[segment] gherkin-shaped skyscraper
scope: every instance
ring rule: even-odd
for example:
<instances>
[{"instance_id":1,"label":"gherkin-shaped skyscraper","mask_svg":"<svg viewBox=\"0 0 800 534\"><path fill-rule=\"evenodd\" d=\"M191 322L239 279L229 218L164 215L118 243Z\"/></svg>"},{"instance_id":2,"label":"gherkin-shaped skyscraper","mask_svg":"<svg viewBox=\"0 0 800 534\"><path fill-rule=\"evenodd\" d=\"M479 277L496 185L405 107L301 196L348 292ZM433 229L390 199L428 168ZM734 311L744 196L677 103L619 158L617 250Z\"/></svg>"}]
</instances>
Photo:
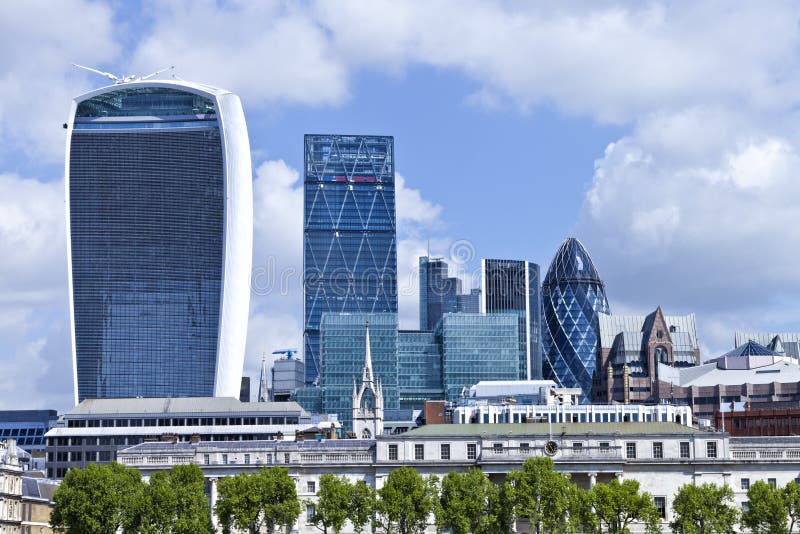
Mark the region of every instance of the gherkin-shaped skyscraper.
<instances>
[{"instance_id":1,"label":"gherkin-shaped skyscraper","mask_svg":"<svg viewBox=\"0 0 800 534\"><path fill-rule=\"evenodd\" d=\"M564 241L555 256L544 279L542 288L543 328L544 370L545 378L553 379L563 387L582 387L585 401L589 399L592 386L592 377L595 372L598 338L598 312L610 313L603 284L586 249L576 238L569 237Z\"/></svg>"}]
</instances>

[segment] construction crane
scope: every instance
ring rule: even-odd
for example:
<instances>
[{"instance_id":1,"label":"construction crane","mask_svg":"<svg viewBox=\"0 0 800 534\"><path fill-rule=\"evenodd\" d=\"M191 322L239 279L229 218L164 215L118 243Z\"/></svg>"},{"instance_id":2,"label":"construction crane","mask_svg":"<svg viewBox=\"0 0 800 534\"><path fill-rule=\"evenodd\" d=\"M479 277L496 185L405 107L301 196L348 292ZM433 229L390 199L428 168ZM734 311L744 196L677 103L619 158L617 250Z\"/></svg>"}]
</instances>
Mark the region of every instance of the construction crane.
<instances>
[{"instance_id":1,"label":"construction crane","mask_svg":"<svg viewBox=\"0 0 800 534\"><path fill-rule=\"evenodd\" d=\"M287 349L277 350L272 352L273 355L281 354L286 355L286 360L291 360L293 355L299 352L299 350L295 348L290 348L292 349Z\"/></svg>"}]
</instances>

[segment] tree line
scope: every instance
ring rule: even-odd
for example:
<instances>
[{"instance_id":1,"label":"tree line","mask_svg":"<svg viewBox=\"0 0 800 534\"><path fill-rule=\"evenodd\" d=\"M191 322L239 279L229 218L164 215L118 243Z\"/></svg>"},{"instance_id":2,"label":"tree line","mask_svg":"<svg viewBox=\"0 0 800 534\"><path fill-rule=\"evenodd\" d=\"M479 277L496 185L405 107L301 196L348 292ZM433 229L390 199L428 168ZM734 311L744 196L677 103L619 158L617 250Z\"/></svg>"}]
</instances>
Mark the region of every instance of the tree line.
<instances>
[{"instance_id":1,"label":"tree line","mask_svg":"<svg viewBox=\"0 0 800 534\"><path fill-rule=\"evenodd\" d=\"M281 532L297 522L304 504L309 509L309 521L325 534L339 534L348 522L359 534L373 527L386 534L422 534L433 520L437 530L461 534L508 534L518 519L528 521L534 534L628 534L635 523L650 533L661 532L661 513L650 494L641 491L637 480L613 480L582 490L566 475L555 470L551 458L529 458L519 470L509 472L502 484L495 484L478 468L448 473L444 477L422 476L413 468L403 466L390 472L383 486L377 491L363 481L352 482L342 475L322 474L315 501L303 501L298 497L295 483L284 468L272 467L219 479L214 513L223 532L242 531L252 534ZM113 463L69 470L55 495L51 523L56 530L96 534L213 533L203 473L197 465L182 465L154 474L146 484L137 470ZM800 522L800 485L792 481L781 489L759 480L748 488L748 509L742 514L735 504L732 488L711 483L683 485L673 499L673 517L670 527L676 534L734 534L738 524L756 534L792 534Z\"/></svg>"}]
</instances>

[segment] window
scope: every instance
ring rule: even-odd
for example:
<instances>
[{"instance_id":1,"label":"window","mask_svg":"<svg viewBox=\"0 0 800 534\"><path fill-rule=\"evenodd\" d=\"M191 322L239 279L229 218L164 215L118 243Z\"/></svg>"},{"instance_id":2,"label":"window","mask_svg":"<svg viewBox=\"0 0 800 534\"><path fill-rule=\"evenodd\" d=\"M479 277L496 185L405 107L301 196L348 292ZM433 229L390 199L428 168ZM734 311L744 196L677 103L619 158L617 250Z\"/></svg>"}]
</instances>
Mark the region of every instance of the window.
<instances>
[{"instance_id":1,"label":"window","mask_svg":"<svg viewBox=\"0 0 800 534\"><path fill-rule=\"evenodd\" d=\"M653 500L655 505L659 512L659 516L664 520L666 519L666 497L661 496L657 496L653 498Z\"/></svg>"},{"instance_id":2,"label":"window","mask_svg":"<svg viewBox=\"0 0 800 534\"><path fill-rule=\"evenodd\" d=\"M315 494L316 492L316 486L315 481L307 481L307 492L310 493Z\"/></svg>"},{"instance_id":3,"label":"window","mask_svg":"<svg viewBox=\"0 0 800 534\"><path fill-rule=\"evenodd\" d=\"M524 454L528 454L530 449L530 444L526 442L522 442L524 443L520 443L519 448L520 452Z\"/></svg>"},{"instance_id":4,"label":"window","mask_svg":"<svg viewBox=\"0 0 800 534\"><path fill-rule=\"evenodd\" d=\"M312 521L315 514L315 506L311 504L307 504L306 511L306 515L308 522Z\"/></svg>"},{"instance_id":5,"label":"window","mask_svg":"<svg viewBox=\"0 0 800 534\"><path fill-rule=\"evenodd\" d=\"M714 441L710 441L706 443L707 449L707 457L710 458L716 458L717 456L717 443Z\"/></svg>"},{"instance_id":6,"label":"window","mask_svg":"<svg viewBox=\"0 0 800 534\"><path fill-rule=\"evenodd\" d=\"M102 462L110 462L111 460L111 451L100 451L99 454L99 461Z\"/></svg>"},{"instance_id":7,"label":"window","mask_svg":"<svg viewBox=\"0 0 800 534\"><path fill-rule=\"evenodd\" d=\"M284 456L284 463L288 464L289 462L290 464L290 453L285 453Z\"/></svg>"},{"instance_id":8,"label":"window","mask_svg":"<svg viewBox=\"0 0 800 534\"><path fill-rule=\"evenodd\" d=\"M750 486L750 479L748 478L742 478L741 481L740 485L742 490L745 491L749 490Z\"/></svg>"},{"instance_id":9,"label":"window","mask_svg":"<svg viewBox=\"0 0 800 534\"><path fill-rule=\"evenodd\" d=\"M204 454L204 464L208 465L209 463L210 465L210 454Z\"/></svg>"},{"instance_id":10,"label":"window","mask_svg":"<svg viewBox=\"0 0 800 534\"><path fill-rule=\"evenodd\" d=\"M503 451L503 444L501 443L493 443L493 452L498 453L502 453Z\"/></svg>"},{"instance_id":11,"label":"window","mask_svg":"<svg viewBox=\"0 0 800 534\"><path fill-rule=\"evenodd\" d=\"M655 442L652 444L653 448L653 458L659 459L663 458L663 443L661 442Z\"/></svg>"},{"instance_id":12,"label":"window","mask_svg":"<svg viewBox=\"0 0 800 534\"><path fill-rule=\"evenodd\" d=\"M222 457L222 463L224 464L228 464L228 454L223 454Z\"/></svg>"},{"instance_id":13,"label":"window","mask_svg":"<svg viewBox=\"0 0 800 534\"><path fill-rule=\"evenodd\" d=\"M471 444L467 444L467 459L470 460L475 460L477 457L477 445L473 443L469 443Z\"/></svg>"},{"instance_id":14,"label":"window","mask_svg":"<svg viewBox=\"0 0 800 534\"><path fill-rule=\"evenodd\" d=\"M415 444L414 447L414 459L417 460L424 460L424 445L422 444Z\"/></svg>"},{"instance_id":15,"label":"window","mask_svg":"<svg viewBox=\"0 0 800 534\"><path fill-rule=\"evenodd\" d=\"M450 458L450 444L441 444L440 447L440 456L442 460L449 460Z\"/></svg>"},{"instance_id":16,"label":"window","mask_svg":"<svg viewBox=\"0 0 800 534\"><path fill-rule=\"evenodd\" d=\"M768 478L767 481L770 486L774 488L778 487L777 486L777 482L775 478Z\"/></svg>"},{"instance_id":17,"label":"window","mask_svg":"<svg viewBox=\"0 0 800 534\"><path fill-rule=\"evenodd\" d=\"M576 453L580 454L582 452L583 448L583 443L581 442L573 442L572 445L573 452Z\"/></svg>"},{"instance_id":18,"label":"window","mask_svg":"<svg viewBox=\"0 0 800 534\"><path fill-rule=\"evenodd\" d=\"M626 445L626 458L629 459L635 459L637 456L636 443L634 442L627 442Z\"/></svg>"},{"instance_id":19,"label":"window","mask_svg":"<svg viewBox=\"0 0 800 534\"><path fill-rule=\"evenodd\" d=\"M244 454L244 463L246 464L250 464L250 454Z\"/></svg>"},{"instance_id":20,"label":"window","mask_svg":"<svg viewBox=\"0 0 800 534\"><path fill-rule=\"evenodd\" d=\"M398 460L398 445L396 444L390 444L388 447L388 456L389 460L395 461Z\"/></svg>"},{"instance_id":21,"label":"window","mask_svg":"<svg viewBox=\"0 0 800 534\"><path fill-rule=\"evenodd\" d=\"M688 442L680 442L680 458L690 458L690 443Z\"/></svg>"},{"instance_id":22,"label":"window","mask_svg":"<svg viewBox=\"0 0 800 534\"><path fill-rule=\"evenodd\" d=\"M600 449L609 449L610 447L610 443L608 442L600 442L599 445Z\"/></svg>"},{"instance_id":23,"label":"window","mask_svg":"<svg viewBox=\"0 0 800 534\"><path fill-rule=\"evenodd\" d=\"M742 501L742 512L744 513L748 512L749 508L749 503L748 501L744 501L743 503Z\"/></svg>"}]
</instances>

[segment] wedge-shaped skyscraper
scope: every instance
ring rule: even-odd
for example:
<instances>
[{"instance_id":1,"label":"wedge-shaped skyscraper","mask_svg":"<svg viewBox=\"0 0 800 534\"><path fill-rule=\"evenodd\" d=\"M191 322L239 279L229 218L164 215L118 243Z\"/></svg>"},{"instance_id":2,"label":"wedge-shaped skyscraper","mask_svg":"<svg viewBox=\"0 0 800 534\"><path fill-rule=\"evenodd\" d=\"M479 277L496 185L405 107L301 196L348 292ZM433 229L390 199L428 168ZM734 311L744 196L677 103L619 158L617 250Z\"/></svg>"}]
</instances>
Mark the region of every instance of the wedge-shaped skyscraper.
<instances>
[{"instance_id":1,"label":"wedge-shaped skyscraper","mask_svg":"<svg viewBox=\"0 0 800 534\"><path fill-rule=\"evenodd\" d=\"M242 373L249 306L249 276L252 260L252 177L248 136L240 99L230 92L204 85L172 80L119 83L75 98L67 125L66 168L67 223L71 321L76 402L89 398L219 396L238 397Z\"/></svg>"}]
</instances>

